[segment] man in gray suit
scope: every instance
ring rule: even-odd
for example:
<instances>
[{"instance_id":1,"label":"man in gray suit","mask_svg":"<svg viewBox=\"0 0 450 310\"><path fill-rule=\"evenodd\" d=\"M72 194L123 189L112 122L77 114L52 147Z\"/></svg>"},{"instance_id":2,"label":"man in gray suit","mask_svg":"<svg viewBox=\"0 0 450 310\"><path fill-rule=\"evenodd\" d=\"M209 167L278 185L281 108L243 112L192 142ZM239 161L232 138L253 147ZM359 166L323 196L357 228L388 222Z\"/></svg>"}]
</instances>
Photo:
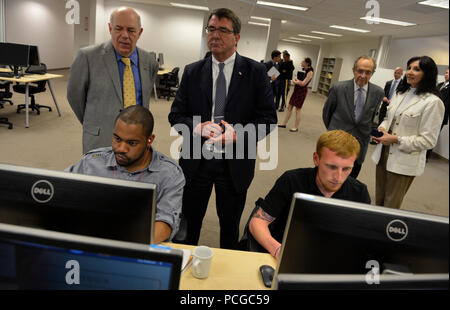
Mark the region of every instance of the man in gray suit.
<instances>
[{"instance_id":1,"label":"man in gray suit","mask_svg":"<svg viewBox=\"0 0 450 310\"><path fill-rule=\"evenodd\" d=\"M76 116L83 126L83 154L93 149L109 146L112 140L113 127L115 118L124 107L135 104L148 108L152 89L157 75L158 68L155 53L145 51L135 46L142 32L140 17L134 9L126 7L122 7L113 11L110 18L109 28L111 40L101 44L80 49L72 65L67 88L67 99Z\"/></svg>"},{"instance_id":2,"label":"man in gray suit","mask_svg":"<svg viewBox=\"0 0 450 310\"><path fill-rule=\"evenodd\" d=\"M384 96L383 89L369 82L376 69L376 64L373 58L366 56L361 56L355 62L353 67L354 79L338 82L332 85L323 109L323 120L327 130L341 129L353 135L358 141L361 147L360 154L354 164L351 175L356 179L359 173L367 151L373 119L378 108Z\"/></svg>"}]
</instances>

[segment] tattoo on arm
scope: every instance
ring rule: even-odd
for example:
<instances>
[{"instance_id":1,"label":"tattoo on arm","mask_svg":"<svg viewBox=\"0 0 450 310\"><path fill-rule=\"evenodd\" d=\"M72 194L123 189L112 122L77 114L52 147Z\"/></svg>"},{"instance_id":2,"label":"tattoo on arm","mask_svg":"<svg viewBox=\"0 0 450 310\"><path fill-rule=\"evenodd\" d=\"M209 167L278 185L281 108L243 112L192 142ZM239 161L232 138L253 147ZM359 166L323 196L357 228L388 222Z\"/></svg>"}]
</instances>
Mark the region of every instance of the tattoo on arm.
<instances>
[{"instance_id":1,"label":"tattoo on arm","mask_svg":"<svg viewBox=\"0 0 450 310\"><path fill-rule=\"evenodd\" d=\"M267 213L260 207L256 213L255 213L253 217L255 218L259 218L268 222L271 223L277 218L273 217Z\"/></svg>"}]
</instances>

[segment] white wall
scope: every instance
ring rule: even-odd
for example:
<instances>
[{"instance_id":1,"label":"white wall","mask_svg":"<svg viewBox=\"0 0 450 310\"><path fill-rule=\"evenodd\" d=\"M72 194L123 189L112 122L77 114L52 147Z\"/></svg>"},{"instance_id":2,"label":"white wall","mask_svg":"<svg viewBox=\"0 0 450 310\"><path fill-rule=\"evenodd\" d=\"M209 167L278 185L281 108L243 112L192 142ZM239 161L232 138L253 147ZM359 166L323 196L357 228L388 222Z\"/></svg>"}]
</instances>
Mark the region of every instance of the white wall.
<instances>
[{"instance_id":1,"label":"white wall","mask_svg":"<svg viewBox=\"0 0 450 310\"><path fill-rule=\"evenodd\" d=\"M405 68L408 60L409 59L414 56L419 56L426 55L432 58L439 65L449 65L449 36L437 36L435 37L407 38L405 39L393 39L390 48L386 67L392 69L398 66Z\"/></svg>"},{"instance_id":2,"label":"white wall","mask_svg":"<svg viewBox=\"0 0 450 310\"><path fill-rule=\"evenodd\" d=\"M144 30L138 42L138 46L146 50L158 53L164 53L165 68L180 67L180 77L185 65L193 62L199 60L202 32L204 12L200 11L134 3L126 3L126 5L133 7L140 14L142 26ZM110 36L108 31L107 24L111 13L116 7L123 6L123 2L115 0L104 0L104 26L103 41L109 40Z\"/></svg>"},{"instance_id":3,"label":"white wall","mask_svg":"<svg viewBox=\"0 0 450 310\"><path fill-rule=\"evenodd\" d=\"M72 60L72 53L74 37L73 26L66 23L65 18L66 12L65 5L65 1L57 0L42 0L38 1L16 0L7 0L5 4L5 29L7 42L35 45L39 47L41 62L46 63L49 69L70 67Z\"/></svg>"},{"instance_id":4,"label":"white wall","mask_svg":"<svg viewBox=\"0 0 450 310\"><path fill-rule=\"evenodd\" d=\"M240 40L238 44L237 52L241 55L251 58L258 62L263 59L266 61L265 56L268 27L257 26L253 25L246 24L242 24L240 36Z\"/></svg>"},{"instance_id":5,"label":"white wall","mask_svg":"<svg viewBox=\"0 0 450 310\"><path fill-rule=\"evenodd\" d=\"M370 49L378 49L379 45L379 38L371 38L369 37L357 42L350 42L338 44L332 44L330 50L329 55L324 57L338 57L343 59L341 70L339 78L340 81L354 78L352 69L354 62L359 56L366 55L370 55Z\"/></svg>"}]
</instances>

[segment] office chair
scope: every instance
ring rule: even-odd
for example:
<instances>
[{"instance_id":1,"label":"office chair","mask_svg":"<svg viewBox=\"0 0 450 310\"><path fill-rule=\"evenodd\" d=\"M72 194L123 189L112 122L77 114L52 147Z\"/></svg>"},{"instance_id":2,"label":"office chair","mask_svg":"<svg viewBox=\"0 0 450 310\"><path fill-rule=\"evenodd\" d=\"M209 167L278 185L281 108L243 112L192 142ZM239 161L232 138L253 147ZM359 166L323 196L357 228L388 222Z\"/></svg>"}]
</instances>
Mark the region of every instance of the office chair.
<instances>
[{"instance_id":1,"label":"office chair","mask_svg":"<svg viewBox=\"0 0 450 310\"><path fill-rule=\"evenodd\" d=\"M175 243L179 243L184 244L186 240L187 236L187 222L182 213L180 217L180 222L179 229L176 235L173 237L172 242Z\"/></svg>"},{"instance_id":2,"label":"office chair","mask_svg":"<svg viewBox=\"0 0 450 310\"><path fill-rule=\"evenodd\" d=\"M7 99L12 97L12 93L8 90L10 90L10 84L12 83L5 81L0 81L0 108L3 108L3 104L8 101L12 106L12 101ZM12 129L13 128L13 124L7 120L9 119L5 117L0 117L0 124L3 124L8 125L8 129Z\"/></svg>"},{"instance_id":3,"label":"office chair","mask_svg":"<svg viewBox=\"0 0 450 310\"><path fill-rule=\"evenodd\" d=\"M12 98L12 92L10 92L10 86L11 82L5 81L0 81L0 108L3 108L5 103L8 102L11 104L9 105L13 105L13 102L8 98Z\"/></svg>"},{"instance_id":4,"label":"office chair","mask_svg":"<svg viewBox=\"0 0 450 310\"><path fill-rule=\"evenodd\" d=\"M31 99L31 103L29 107L32 111L35 110L39 116L40 112L40 108L48 108L50 113L52 110L52 108L48 106L37 104L35 103L35 99L34 94L46 91L46 87L47 80L43 80L45 81L40 81L29 84L29 96ZM41 62L41 65L37 66L30 66L25 72L28 73L43 74L47 72L47 68L45 64ZM26 90L26 85L22 84L17 84L13 86L13 91L20 93L25 94ZM25 104L20 104L17 108L17 113L20 113L20 110L25 109Z\"/></svg>"},{"instance_id":5,"label":"office chair","mask_svg":"<svg viewBox=\"0 0 450 310\"><path fill-rule=\"evenodd\" d=\"M168 101L170 100L170 97L175 97L179 84L179 79L178 75L179 71L179 67L174 67L171 72L164 74L160 83L166 87L162 89L162 93L161 94L162 96L166 96Z\"/></svg>"}]
</instances>

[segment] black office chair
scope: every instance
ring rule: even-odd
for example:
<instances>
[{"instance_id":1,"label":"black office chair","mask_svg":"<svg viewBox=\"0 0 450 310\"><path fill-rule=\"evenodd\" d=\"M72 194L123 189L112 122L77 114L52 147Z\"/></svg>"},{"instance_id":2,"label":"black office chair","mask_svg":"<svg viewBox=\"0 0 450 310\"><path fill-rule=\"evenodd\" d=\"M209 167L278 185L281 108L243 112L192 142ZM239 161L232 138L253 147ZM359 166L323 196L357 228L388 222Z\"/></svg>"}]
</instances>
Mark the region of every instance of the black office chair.
<instances>
[{"instance_id":1,"label":"black office chair","mask_svg":"<svg viewBox=\"0 0 450 310\"><path fill-rule=\"evenodd\" d=\"M29 107L32 111L36 111L39 116L40 113L40 109L43 108L49 109L49 112L52 112L52 107L43 105L36 104L34 94L47 91L46 90L47 79L43 81L39 81L34 83L30 83L29 88L29 96L31 99L31 103ZM36 73L41 74L46 72L46 65L42 63L40 66L31 66L27 69L26 73ZM24 94L26 93L26 85L22 84L17 84L13 86L13 91ZM20 113L20 110L25 109L25 104L19 104L17 108L17 113Z\"/></svg>"},{"instance_id":2,"label":"black office chair","mask_svg":"<svg viewBox=\"0 0 450 310\"><path fill-rule=\"evenodd\" d=\"M5 103L9 102L11 106L14 103L8 98L12 98L12 92L10 92L10 88L11 82L5 81L0 81L0 108L3 108Z\"/></svg>"},{"instance_id":3,"label":"black office chair","mask_svg":"<svg viewBox=\"0 0 450 310\"><path fill-rule=\"evenodd\" d=\"M4 108L4 106L3 106L5 102L9 102L12 106L13 102L7 98L12 98L12 94L10 91L10 84L12 83L5 81L0 81L0 108ZM0 124L3 124L8 125L8 129L12 129L13 128L13 124L7 120L9 119L5 117L0 117Z\"/></svg>"},{"instance_id":4,"label":"black office chair","mask_svg":"<svg viewBox=\"0 0 450 310\"><path fill-rule=\"evenodd\" d=\"M162 90L161 95L161 96L166 97L169 102L170 98L171 97L175 97L179 84L179 79L178 75L180 67L174 67L171 72L164 74L161 80L161 84L165 86Z\"/></svg>"},{"instance_id":5,"label":"black office chair","mask_svg":"<svg viewBox=\"0 0 450 310\"><path fill-rule=\"evenodd\" d=\"M176 235L173 237L172 242L175 243L179 243L184 244L187 238L187 222L183 215L184 214L181 214L180 219L180 224L179 229Z\"/></svg>"}]
</instances>

